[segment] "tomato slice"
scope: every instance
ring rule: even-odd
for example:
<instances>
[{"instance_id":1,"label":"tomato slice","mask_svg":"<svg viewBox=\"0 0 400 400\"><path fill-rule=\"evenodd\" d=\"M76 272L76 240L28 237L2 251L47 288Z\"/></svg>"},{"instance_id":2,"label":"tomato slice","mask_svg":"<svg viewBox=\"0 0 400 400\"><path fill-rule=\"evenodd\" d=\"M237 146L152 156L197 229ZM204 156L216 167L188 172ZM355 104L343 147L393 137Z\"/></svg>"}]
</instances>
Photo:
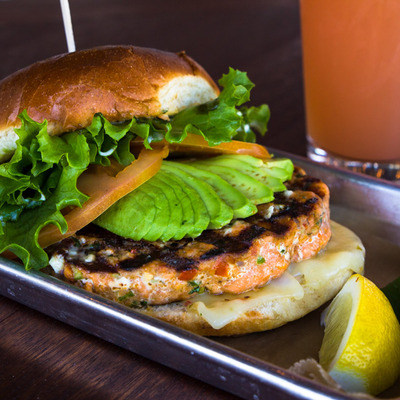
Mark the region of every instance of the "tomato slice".
<instances>
[{"instance_id":1,"label":"tomato slice","mask_svg":"<svg viewBox=\"0 0 400 400\"><path fill-rule=\"evenodd\" d=\"M210 146L206 140L200 135L189 133L185 139L180 143L169 143L170 154L188 153L188 155L207 154L211 155L228 154L235 154L250 155L262 159L270 158L271 157L267 149L263 146L258 144L232 140L231 142L224 143L214 146ZM136 138L132 143L133 148L143 146L143 140L140 138Z\"/></svg>"},{"instance_id":2,"label":"tomato slice","mask_svg":"<svg viewBox=\"0 0 400 400\"><path fill-rule=\"evenodd\" d=\"M168 156L168 146L157 147L152 150L142 149L137 159L128 166L121 170L114 163L109 167L101 167L97 166L91 167L81 175L78 181L78 189L90 197L81 208L78 207L74 208L64 216L68 224L68 230L65 234L61 234L58 228L54 224L50 224L44 227L39 234L39 245L44 248L72 235L77 231L91 222L118 200L145 182L158 172L162 164L162 160Z\"/></svg>"}]
</instances>

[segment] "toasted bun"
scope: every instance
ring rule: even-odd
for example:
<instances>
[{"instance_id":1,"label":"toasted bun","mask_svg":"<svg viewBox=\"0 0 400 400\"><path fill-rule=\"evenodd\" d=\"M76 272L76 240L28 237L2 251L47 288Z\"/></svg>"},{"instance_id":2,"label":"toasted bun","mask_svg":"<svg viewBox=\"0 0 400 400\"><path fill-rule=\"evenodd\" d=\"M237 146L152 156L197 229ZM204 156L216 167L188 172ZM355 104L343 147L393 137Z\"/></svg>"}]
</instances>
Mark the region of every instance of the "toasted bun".
<instances>
[{"instance_id":1,"label":"toasted bun","mask_svg":"<svg viewBox=\"0 0 400 400\"><path fill-rule=\"evenodd\" d=\"M189 302L180 302L167 305L147 307L143 312L198 334L208 336L223 336L238 335L277 328L289 322L300 318L316 309L334 297L353 273L362 273L364 269L365 250L359 238L352 232L339 224L332 222L332 228L333 236L326 250L317 255L314 259L304 261L290 266L290 281L295 281L293 295L285 291L281 297L275 295L277 291L284 290L288 280L278 283L274 288L275 294L270 297L261 298L257 305L252 304L246 311L238 313L233 320L222 327L217 329L202 317L204 312L196 308L195 301ZM239 310L243 311L243 303L247 301L254 301L252 292L248 292L239 296L235 299L230 297L228 302L222 295L221 303L221 316L224 312L224 304L231 303L226 309L231 313L234 306L233 300L240 302ZM217 305L208 303L208 308L215 310ZM199 295L197 301L201 300L201 295Z\"/></svg>"},{"instance_id":2,"label":"toasted bun","mask_svg":"<svg viewBox=\"0 0 400 400\"><path fill-rule=\"evenodd\" d=\"M151 49L128 46L105 46L58 56L36 63L11 75L0 82L0 162L10 156L15 149L16 135L13 130L21 125L18 115L25 109L32 119L38 122L48 121L48 131L51 136L89 126L95 113L102 113L110 122L118 122L137 117L153 117L163 115L172 115L189 106L206 102L218 96L218 88L203 68L183 52L177 54Z\"/></svg>"}]
</instances>

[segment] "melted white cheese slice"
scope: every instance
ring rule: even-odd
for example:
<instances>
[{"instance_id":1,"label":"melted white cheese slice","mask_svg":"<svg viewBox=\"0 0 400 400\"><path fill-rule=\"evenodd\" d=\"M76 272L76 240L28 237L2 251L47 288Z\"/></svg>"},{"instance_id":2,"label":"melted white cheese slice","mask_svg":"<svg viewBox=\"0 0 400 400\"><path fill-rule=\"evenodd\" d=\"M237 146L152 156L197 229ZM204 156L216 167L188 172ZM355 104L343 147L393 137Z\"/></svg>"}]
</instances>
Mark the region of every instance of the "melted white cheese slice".
<instances>
[{"instance_id":1,"label":"melted white cheese slice","mask_svg":"<svg viewBox=\"0 0 400 400\"><path fill-rule=\"evenodd\" d=\"M292 263L288 268L290 273L298 279L303 277L310 287L321 286L317 283L322 280L326 281L334 277L337 272L342 269L349 269L356 273L363 273L365 257L365 249L360 239L349 229L331 220L332 237L326 248L314 257L310 259L302 261L298 263Z\"/></svg>"},{"instance_id":2,"label":"melted white cheese slice","mask_svg":"<svg viewBox=\"0 0 400 400\"><path fill-rule=\"evenodd\" d=\"M365 250L359 238L350 230L336 223L331 220L332 237L326 248L314 258L290 265L287 271L279 278L272 281L262 288L237 295L219 295L201 294L192 298L192 304L189 310L198 314L215 329L220 329L248 311L279 298L289 297L299 301L304 295L304 290L300 283L305 281L312 287L314 281L318 287L321 281L327 281L342 269L348 269L361 274L364 268Z\"/></svg>"},{"instance_id":3,"label":"melted white cheese slice","mask_svg":"<svg viewBox=\"0 0 400 400\"><path fill-rule=\"evenodd\" d=\"M200 295L193 300L194 302L190 310L196 312L201 316L215 329L219 329L233 321L240 315L263 304L267 301L284 297L293 297L300 300L304 295L304 290L297 280L289 272L285 272L280 278L272 281L267 285L260 289L247 292L240 295L233 295L225 294L216 296L208 294Z\"/></svg>"}]
</instances>

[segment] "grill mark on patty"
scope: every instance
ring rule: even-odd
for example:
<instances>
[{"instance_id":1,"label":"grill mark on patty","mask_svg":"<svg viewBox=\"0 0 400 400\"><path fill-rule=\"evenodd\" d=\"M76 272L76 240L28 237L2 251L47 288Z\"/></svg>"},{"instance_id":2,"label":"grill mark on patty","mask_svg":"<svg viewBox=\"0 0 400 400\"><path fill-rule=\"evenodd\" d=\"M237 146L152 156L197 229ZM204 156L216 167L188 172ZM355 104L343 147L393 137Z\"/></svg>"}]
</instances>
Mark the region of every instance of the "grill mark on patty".
<instances>
[{"instance_id":1,"label":"grill mark on patty","mask_svg":"<svg viewBox=\"0 0 400 400\"><path fill-rule=\"evenodd\" d=\"M239 254L249 250L254 240L265 232L267 228L257 225L250 225L244 229L236 236L223 236L219 230L211 230L203 232L195 241L209 244L214 247L197 258L180 257L177 253L193 240L184 238L180 241L168 242L161 246L145 241L137 241L123 238L93 224L90 224L75 235L80 236L98 238L98 240L85 246L75 239L66 239L48 249L49 254L57 252L72 264L78 265L91 272L124 270L131 271L154 261L158 260L179 272L188 270L196 267L200 260L208 260L226 253ZM124 249L133 254L133 258L127 258L113 265L104 257L100 255L102 250L111 248L118 250ZM97 254L94 261L82 263L82 259L91 254L94 249ZM69 248L78 244L78 256L72 258Z\"/></svg>"},{"instance_id":2,"label":"grill mark on patty","mask_svg":"<svg viewBox=\"0 0 400 400\"><path fill-rule=\"evenodd\" d=\"M119 268L123 270L130 271L137 269L148 263L158 260L164 263L169 267L174 269L177 271L184 271L195 267L197 260L180 257L176 255L176 250L172 248L167 248L160 251L159 249L155 249L146 254L141 254L134 257L136 258L129 258L119 263Z\"/></svg>"},{"instance_id":3,"label":"grill mark on patty","mask_svg":"<svg viewBox=\"0 0 400 400\"><path fill-rule=\"evenodd\" d=\"M281 211L270 217L270 221L271 225L270 230L278 234L284 234L286 226L279 221L283 217L297 218L301 215L308 215L313 211L314 205L318 202L318 198L314 197L310 199L307 199L304 203L300 203L297 201L291 201L287 202L287 206ZM284 203L282 196L278 194L276 197L276 202Z\"/></svg>"},{"instance_id":4,"label":"grill mark on patty","mask_svg":"<svg viewBox=\"0 0 400 400\"><path fill-rule=\"evenodd\" d=\"M237 254L243 253L249 249L255 239L263 234L266 230L265 228L258 225L251 225L241 231L238 236L234 237L228 236L222 236L216 231L207 231L198 239L206 243L213 244L215 247L204 254L200 256L200 260L207 260L211 258L219 256L226 253Z\"/></svg>"}]
</instances>

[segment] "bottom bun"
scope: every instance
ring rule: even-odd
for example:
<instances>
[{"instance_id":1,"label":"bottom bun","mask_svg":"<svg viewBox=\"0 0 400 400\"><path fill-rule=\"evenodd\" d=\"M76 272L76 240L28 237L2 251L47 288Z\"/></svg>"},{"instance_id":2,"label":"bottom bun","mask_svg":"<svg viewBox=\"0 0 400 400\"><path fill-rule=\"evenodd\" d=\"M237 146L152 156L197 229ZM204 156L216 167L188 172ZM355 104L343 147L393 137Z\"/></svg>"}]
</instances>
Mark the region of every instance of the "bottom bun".
<instances>
[{"instance_id":1,"label":"bottom bun","mask_svg":"<svg viewBox=\"0 0 400 400\"><path fill-rule=\"evenodd\" d=\"M332 221L332 237L326 248L316 256L311 259L291 264L282 277L271 282L263 288L236 295L218 295L200 294L188 301L179 302L166 305L154 306L147 306L142 312L198 334L206 336L225 336L238 335L277 328L289 322L300 318L319 307L334 297L353 273L364 273L365 250L359 238L350 230Z\"/></svg>"}]
</instances>

